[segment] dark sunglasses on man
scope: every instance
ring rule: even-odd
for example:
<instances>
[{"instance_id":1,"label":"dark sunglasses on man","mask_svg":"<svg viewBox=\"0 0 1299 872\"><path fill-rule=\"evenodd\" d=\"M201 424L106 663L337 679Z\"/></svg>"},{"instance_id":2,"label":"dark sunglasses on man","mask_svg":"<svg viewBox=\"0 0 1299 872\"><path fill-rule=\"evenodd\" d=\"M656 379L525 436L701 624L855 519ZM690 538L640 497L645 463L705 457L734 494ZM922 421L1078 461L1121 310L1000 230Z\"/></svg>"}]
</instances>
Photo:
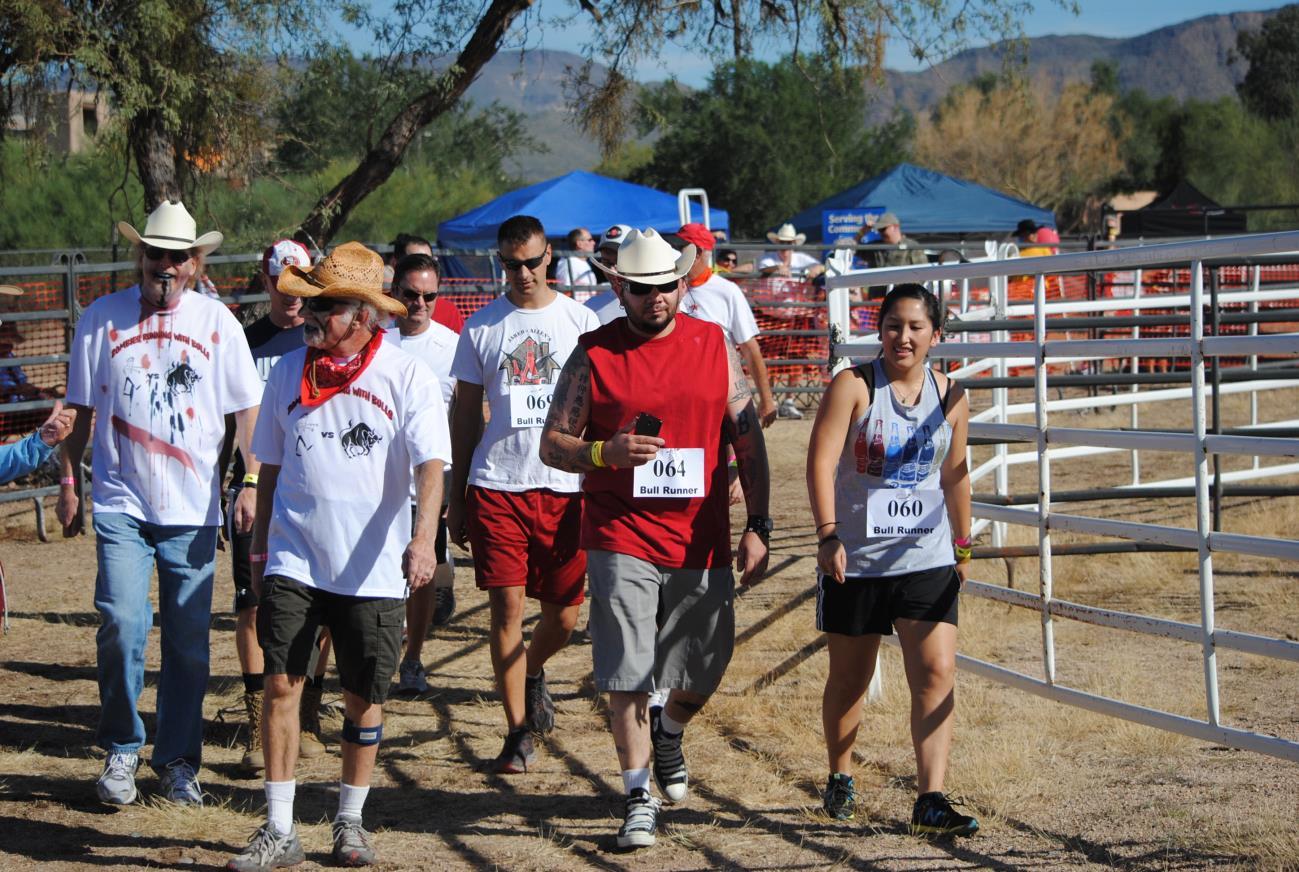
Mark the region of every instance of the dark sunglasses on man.
<instances>
[{"instance_id":1,"label":"dark sunglasses on man","mask_svg":"<svg viewBox=\"0 0 1299 872\"><path fill-rule=\"evenodd\" d=\"M341 303L346 301L328 297L311 297L303 299L303 307L312 312L319 314L327 314L333 312L336 307Z\"/></svg>"},{"instance_id":2,"label":"dark sunglasses on man","mask_svg":"<svg viewBox=\"0 0 1299 872\"><path fill-rule=\"evenodd\" d=\"M426 304L431 305L435 302L438 296L438 292L421 293L407 288L400 289L401 296L410 302L414 302L422 298Z\"/></svg>"},{"instance_id":3,"label":"dark sunglasses on man","mask_svg":"<svg viewBox=\"0 0 1299 872\"><path fill-rule=\"evenodd\" d=\"M145 256L149 259L158 262L166 260L175 265L179 265L187 262L194 256L192 251L188 249L165 249L147 245L144 250Z\"/></svg>"},{"instance_id":4,"label":"dark sunglasses on man","mask_svg":"<svg viewBox=\"0 0 1299 872\"><path fill-rule=\"evenodd\" d=\"M669 294L675 291L677 287L676 280L663 284L647 284L623 279L622 286L631 294L635 296L644 296L656 291L663 294Z\"/></svg>"},{"instance_id":5,"label":"dark sunglasses on man","mask_svg":"<svg viewBox=\"0 0 1299 872\"><path fill-rule=\"evenodd\" d=\"M543 250L543 253L534 257L523 259L517 259L500 257L500 261L505 270L509 272L516 272L525 267L530 270L534 270L541 265L546 256L547 252Z\"/></svg>"}]
</instances>

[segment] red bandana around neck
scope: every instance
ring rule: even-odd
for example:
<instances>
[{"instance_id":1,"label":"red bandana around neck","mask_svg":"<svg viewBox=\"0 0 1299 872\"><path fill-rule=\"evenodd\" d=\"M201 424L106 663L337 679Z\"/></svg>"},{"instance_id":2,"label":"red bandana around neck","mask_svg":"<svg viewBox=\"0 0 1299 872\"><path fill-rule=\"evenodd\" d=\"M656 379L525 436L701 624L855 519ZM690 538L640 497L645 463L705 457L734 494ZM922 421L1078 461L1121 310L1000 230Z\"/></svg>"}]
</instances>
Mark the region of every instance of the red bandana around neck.
<instances>
[{"instance_id":1,"label":"red bandana around neck","mask_svg":"<svg viewBox=\"0 0 1299 872\"><path fill-rule=\"evenodd\" d=\"M343 363L335 363L329 355L316 348L308 348L301 383L300 395L301 405L308 407L319 406L351 384L368 368L383 340L384 329L379 328L358 354L350 360Z\"/></svg>"}]
</instances>

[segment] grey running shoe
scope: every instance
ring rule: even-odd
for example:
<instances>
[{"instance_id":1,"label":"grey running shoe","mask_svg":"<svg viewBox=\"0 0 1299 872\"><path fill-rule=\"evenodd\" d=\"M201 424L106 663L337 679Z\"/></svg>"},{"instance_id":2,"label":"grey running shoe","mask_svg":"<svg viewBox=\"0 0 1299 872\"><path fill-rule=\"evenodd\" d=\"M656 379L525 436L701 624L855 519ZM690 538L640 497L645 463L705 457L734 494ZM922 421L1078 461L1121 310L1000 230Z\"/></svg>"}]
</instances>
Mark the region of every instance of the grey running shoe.
<instances>
[{"instance_id":1,"label":"grey running shoe","mask_svg":"<svg viewBox=\"0 0 1299 872\"><path fill-rule=\"evenodd\" d=\"M651 739L653 750L652 772L656 783L660 791L668 801L674 803L682 801L688 792L688 773L682 750L682 734L671 735L664 730L661 723L662 707L652 707L650 711Z\"/></svg>"},{"instance_id":2,"label":"grey running shoe","mask_svg":"<svg viewBox=\"0 0 1299 872\"><path fill-rule=\"evenodd\" d=\"M447 623L454 614L456 606L455 592L453 587L436 587L434 591L434 599L435 603L431 622L433 626L441 626Z\"/></svg>"},{"instance_id":3,"label":"grey running shoe","mask_svg":"<svg viewBox=\"0 0 1299 872\"><path fill-rule=\"evenodd\" d=\"M847 821L853 820L855 816L855 788L852 776L844 773L835 773L830 776L825 790L823 794L823 806L827 815L836 820Z\"/></svg>"},{"instance_id":4,"label":"grey running shoe","mask_svg":"<svg viewBox=\"0 0 1299 872\"><path fill-rule=\"evenodd\" d=\"M502 750L493 762L491 770L498 774L518 774L525 773L536 758L532 734L526 726L507 733Z\"/></svg>"},{"instance_id":5,"label":"grey running shoe","mask_svg":"<svg viewBox=\"0 0 1299 872\"><path fill-rule=\"evenodd\" d=\"M261 826L250 839L245 849L227 862L225 868L237 872L269 872L274 869L292 866L302 863L305 857L296 829L292 828L288 834L280 833L267 823Z\"/></svg>"},{"instance_id":6,"label":"grey running shoe","mask_svg":"<svg viewBox=\"0 0 1299 872\"><path fill-rule=\"evenodd\" d=\"M160 780L160 790L165 800L181 805L203 806L202 793L195 768L186 760L179 758L167 764Z\"/></svg>"},{"instance_id":7,"label":"grey running shoe","mask_svg":"<svg viewBox=\"0 0 1299 872\"><path fill-rule=\"evenodd\" d=\"M555 706L546 686L544 669L537 679L527 678L525 686L525 716L529 729L539 735L545 735L553 731L555 719Z\"/></svg>"},{"instance_id":8,"label":"grey running shoe","mask_svg":"<svg viewBox=\"0 0 1299 872\"><path fill-rule=\"evenodd\" d=\"M368 866L377 862L377 853L371 841L371 834L364 829L359 818L340 816L335 818L332 825L333 835L333 858L340 866L351 867Z\"/></svg>"},{"instance_id":9,"label":"grey running shoe","mask_svg":"<svg viewBox=\"0 0 1299 872\"><path fill-rule=\"evenodd\" d=\"M100 800L110 804L125 805L133 803L138 795L135 780L135 774L139 765L138 753L128 752L112 752L107 757L103 770L96 783L96 790Z\"/></svg>"},{"instance_id":10,"label":"grey running shoe","mask_svg":"<svg viewBox=\"0 0 1299 872\"><path fill-rule=\"evenodd\" d=\"M427 693L429 688L424 667L417 661L403 660L399 665L399 672L398 695L411 696Z\"/></svg>"},{"instance_id":11,"label":"grey running shoe","mask_svg":"<svg viewBox=\"0 0 1299 872\"><path fill-rule=\"evenodd\" d=\"M625 800L625 820L617 835L617 844L619 848L635 848L648 847L655 844L656 836L657 819L661 804L659 799L650 795L644 788L634 788Z\"/></svg>"}]
</instances>

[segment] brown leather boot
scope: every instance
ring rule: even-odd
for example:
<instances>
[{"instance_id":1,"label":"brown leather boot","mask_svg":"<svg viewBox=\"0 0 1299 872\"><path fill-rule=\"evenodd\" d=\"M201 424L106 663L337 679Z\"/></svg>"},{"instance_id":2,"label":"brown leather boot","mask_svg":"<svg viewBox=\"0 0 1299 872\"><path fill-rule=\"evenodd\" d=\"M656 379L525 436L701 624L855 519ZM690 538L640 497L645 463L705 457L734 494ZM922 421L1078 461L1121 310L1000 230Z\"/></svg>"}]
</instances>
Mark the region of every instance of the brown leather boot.
<instances>
[{"instance_id":1,"label":"brown leather boot","mask_svg":"<svg viewBox=\"0 0 1299 872\"><path fill-rule=\"evenodd\" d=\"M262 692L258 691L252 692L246 691L243 698L247 716L247 730L245 738L245 751L241 764L244 770L255 773L264 770L264 759L261 729L263 698Z\"/></svg>"},{"instance_id":2,"label":"brown leather boot","mask_svg":"<svg viewBox=\"0 0 1299 872\"><path fill-rule=\"evenodd\" d=\"M300 738L299 755L304 758L314 758L324 754L328 750L322 738L319 714L322 694L322 689L308 685L303 688L300 704Z\"/></svg>"}]
</instances>

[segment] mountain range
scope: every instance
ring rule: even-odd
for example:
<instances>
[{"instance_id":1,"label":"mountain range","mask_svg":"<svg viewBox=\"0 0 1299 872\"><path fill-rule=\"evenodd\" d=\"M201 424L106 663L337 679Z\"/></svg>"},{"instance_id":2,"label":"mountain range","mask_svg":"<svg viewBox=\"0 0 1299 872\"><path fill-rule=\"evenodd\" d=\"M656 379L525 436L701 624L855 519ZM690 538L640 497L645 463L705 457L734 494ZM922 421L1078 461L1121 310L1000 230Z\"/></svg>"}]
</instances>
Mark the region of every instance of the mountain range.
<instances>
[{"instance_id":1,"label":"mountain range","mask_svg":"<svg viewBox=\"0 0 1299 872\"><path fill-rule=\"evenodd\" d=\"M1243 12L1205 16L1128 38L1108 38L1083 35L1045 36L1027 39L1027 75L1035 88L1053 95L1070 81L1089 81L1091 65L1101 59L1117 66L1120 87L1125 90L1140 89L1151 95L1210 100L1232 94L1248 68L1244 62L1230 60L1240 32L1257 29L1275 11ZM479 106L495 101L529 116L528 129L542 151L521 156L511 169L526 181L538 181L575 169L589 169L601 160L596 142L581 132L569 114L570 99L564 88L565 73L583 62L577 55L559 51L500 52L486 67L467 94ZM925 70L910 72L887 70L881 83L868 83L870 120L886 118L898 107L918 114L934 107L951 88L986 73L998 73L1004 68L1006 52L1001 46L965 50Z\"/></svg>"}]
</instances>

